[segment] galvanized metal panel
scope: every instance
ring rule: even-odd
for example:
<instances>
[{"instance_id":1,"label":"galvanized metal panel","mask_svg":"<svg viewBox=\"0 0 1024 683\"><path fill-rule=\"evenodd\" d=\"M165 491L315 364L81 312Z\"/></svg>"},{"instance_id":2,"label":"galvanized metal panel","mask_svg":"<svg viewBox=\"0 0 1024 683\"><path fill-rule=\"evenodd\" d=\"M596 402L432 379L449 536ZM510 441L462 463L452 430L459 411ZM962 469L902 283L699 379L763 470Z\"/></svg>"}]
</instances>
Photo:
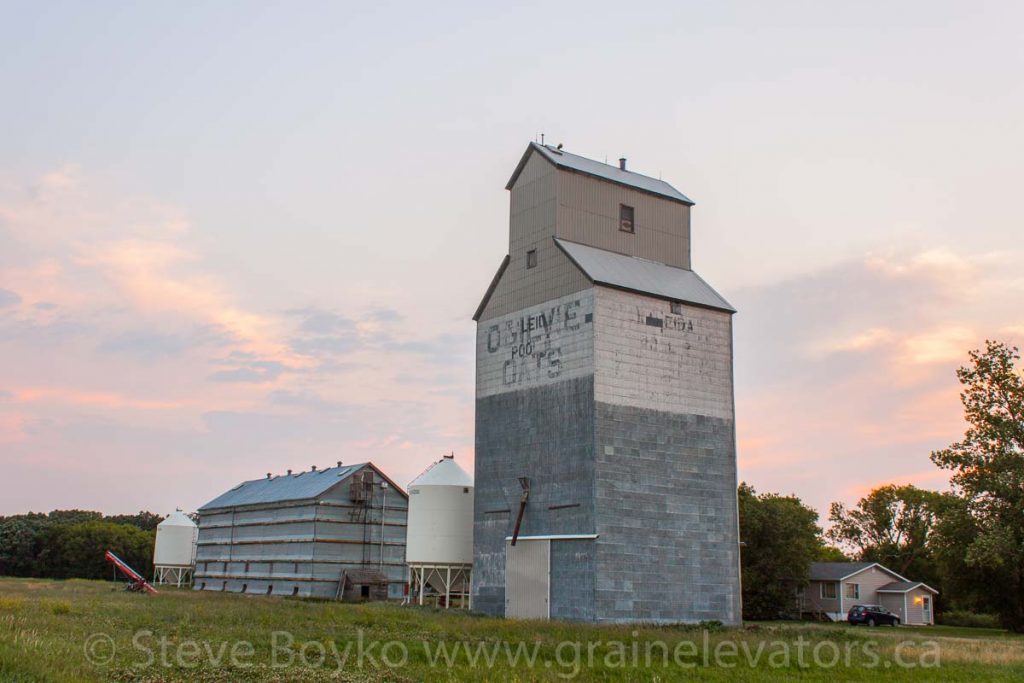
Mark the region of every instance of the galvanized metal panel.
<instances>
[{"instance_id":1,"label":"galvanized metal panel","mask_svg":"<svg viewBox=\"0 0 1024 683\"><path fill-rule=\"evenodd\" d=\"M312 499L321 495L367 464L363 463L320 470L253 480L244 482L199 508L200 513L205 510L266 503Z\"/></svg>"},{"instance_id":2,"label":"galvanized metal panel","mask_svg":"<svg viewBox=\"0 0 1024 683\"><path fill-rule=\"evenodd\" d=\"M563 171L558 174L558 209L556 237L619 253L643 258L682 268L690 268L690 207L632 189L619 186L590 177ZM620 230L620 205L633 207L633 233Z\"/></svg>"},{"instance_id":3,"label":"galvanized metal panel","mask_svg":"<svg viewBox=\"0 0 1024 683\"><path fill-rule=\"evenodd\" d=\"M658 297L734 312L730 304L693 271L611 252L581 244L555 239L557 244L588 277L596 283L625 289Z\"/></svg>"},{"instance_id":4,"label":"galvanized metal panel","mask_svg":"<svg viewBox=\"0 0 1024 683\"><path fill-rule=\"evenodd\" d=\"M693 205L691 200L665 181L622 169L616 166L597 161L546 145L531 143L505 188L510 189L517 183L525 167L534 156L535 152L560 168L570 169L576 172L601 178L607 181L628 187L632 187L686 204Z\"/></svg>"},{"instance_id":5,"label":"galvanized metal panel","mask_svg":"<svg viewBox=\"0 0 1024 683\"><path fill-rule=\"evenodd\" d=\"M550 539L534 540L522 539L514 547L509 540L506 546L506 603L505 616L509 618L526 619L550 619Z\"/></svg>"},{"instance_id":6,"label":"galvanized metal panel","mask_svg":"<svg viewBox=\"0 0 1024 683\"><path fill-rule=\"evenodd\" d=\"M557 213L557 169L541 157L533 156L527 163L511 192L509 262L492 292L479 317L482 322L522 308L586 289L589 285L587 278L553 243ZM536 250L536 267L527 268L527 253Z\"/></svg>"}]
</instances>

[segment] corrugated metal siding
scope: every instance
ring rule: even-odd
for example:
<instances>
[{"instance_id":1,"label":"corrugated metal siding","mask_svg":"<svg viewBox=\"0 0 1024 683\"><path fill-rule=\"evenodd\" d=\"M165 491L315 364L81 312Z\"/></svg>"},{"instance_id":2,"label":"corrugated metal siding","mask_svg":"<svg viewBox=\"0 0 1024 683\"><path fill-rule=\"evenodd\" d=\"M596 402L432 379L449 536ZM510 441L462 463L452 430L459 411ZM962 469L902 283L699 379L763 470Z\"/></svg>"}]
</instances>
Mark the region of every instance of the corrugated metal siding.
<instances>
[{"instance_id":1,"label":"corrugated metal siding","mask_svg":"<svg viewBox=\"0 0 1024 683\"><path fill-rule=\"evenodd\" d=\"M354 472L364 467L364 464L357 464L246 481L230 490L201 507L199 511L256 504L313 499L344 480Z\"/></svg>"},{"instance_id":2,"label":"corrugated metal siding","mask_svg":"<svg viewBox=\"0 0 1024 683\"><path fill-rule=\"evenodd\" d=\"M557 237L682 268L690 268L690 207L639 191L568 171L558 171ZM619 230L619 215L620 203L634 207L634 234Z\"/></svg>"},{"instance_id":3,"label":"corrugated metal siding","mask_svg":"<svg viewBox=\"0 0 1024 683\"><path fill-rule=\"evenodd\" d=\"M383 572L398 590L392 592L397 595L406 578L405 549L408 507L406 498L391 487L387 492L382 545L382 499L380 485L384 479L374 472L374 499L364 522L353 514L357 509L350 497L349 486L339 486L320 495L317 500L299 504L286 502L268 503L258 509L220 510L200 516L195 586L200 589L266 594L272 586L272 595L334 597L342 572L346 570L379 569L383 558Z\"/></svg>"},{"instance_id":4,"label":"corrugated metal siding","mask_svg":"<svg viewBox=\"0 0 1024 683\"><path fill-rule=\"evenodd\" d=\"M550 580L550 540L530 540L520 539L514 547L507 541L506 548L506 617L522 619L546 619L550 617L549 602Z\"/></svg>"},{"instance_id":5,"label":"corrugated metal siding","mask_svg":"<svg viewBox=\"0 0 1024 683\"><path fill-rule=\"evenodd\" d=\"M554 244L556 215L557 170L538 155L532 155L511 191L509 265L479 319L483 321L586 289L590 284L587 279ZM530 269L526 268L527 251L537 250L537 266Z\"/></svg>"}]
</instances>

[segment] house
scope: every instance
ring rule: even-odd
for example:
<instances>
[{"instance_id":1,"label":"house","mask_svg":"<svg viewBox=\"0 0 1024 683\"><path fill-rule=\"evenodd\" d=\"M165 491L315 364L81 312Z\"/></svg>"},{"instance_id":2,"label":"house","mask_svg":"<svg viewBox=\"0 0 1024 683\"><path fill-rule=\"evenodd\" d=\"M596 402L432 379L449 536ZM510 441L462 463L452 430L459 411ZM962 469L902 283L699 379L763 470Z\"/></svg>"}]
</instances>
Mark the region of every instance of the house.
<instances>
[{"instance_id":1,"label":"house","mask_svg":"<svg viewBox=\"0 0 1024 683\"><path fill-rule=\"evenodd\" d=\"M798 590L797 595L799 610L802 615L824 617L834 621L845 620L849 609L856 605L879 605L899 616L901 624L929 625L934 623L934 597L939 592L922 582L910 580L876 562L816 562L811 565L808 585Z\"/></svg>"},{"instance_id":2,"label":"house","mask_svg":"<svg viewBox=\"0 0 1024 683\"><path fill-rule=\"evenodd\" d=\"M292 473L243 482L200 508L194 589L278 596L316 597L345 600L402 598L407 576L405 558L408 494L372 463L341 465L335 467Z\"/></svg>"},{"instance_id":3,"label":"house","mask_svg":"<svg viewBox=\"0 0 1024 683\"><path fill-rule=\"evenodd\" d=\"M733 382L732 316L735 309L692 269L691 258L691 200L665 181L626 169L625 158L611 166L550 145L529 144L506 187L510 193L509 247L476 312L476 453L472 600L476 610L507 617L608 622L695 622L713 620L736 625L741 619Z\"/></svg>"}]
</instances>

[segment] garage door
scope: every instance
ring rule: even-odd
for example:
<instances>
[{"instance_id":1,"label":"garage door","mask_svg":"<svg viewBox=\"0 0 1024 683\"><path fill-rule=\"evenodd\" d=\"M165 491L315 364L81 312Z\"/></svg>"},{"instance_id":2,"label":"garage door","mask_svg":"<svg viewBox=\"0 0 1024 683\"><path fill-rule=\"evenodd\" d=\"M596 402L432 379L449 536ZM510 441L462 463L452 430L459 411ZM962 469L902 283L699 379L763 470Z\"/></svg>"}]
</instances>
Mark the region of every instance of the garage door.
<instances>
[{"instance_id":1,"label":"garage door","mask_svg":"<svg viewBox=\"0 0 1024 683\"><path fill-rule=\"evenodd\" d=\"M510 541L506 541L505 613L507 618L532 619L546 619L550 617L549 595L550 589L550 539L529 540L520 538L515 546L511 545Z\"/></svg>"}]
</instances>

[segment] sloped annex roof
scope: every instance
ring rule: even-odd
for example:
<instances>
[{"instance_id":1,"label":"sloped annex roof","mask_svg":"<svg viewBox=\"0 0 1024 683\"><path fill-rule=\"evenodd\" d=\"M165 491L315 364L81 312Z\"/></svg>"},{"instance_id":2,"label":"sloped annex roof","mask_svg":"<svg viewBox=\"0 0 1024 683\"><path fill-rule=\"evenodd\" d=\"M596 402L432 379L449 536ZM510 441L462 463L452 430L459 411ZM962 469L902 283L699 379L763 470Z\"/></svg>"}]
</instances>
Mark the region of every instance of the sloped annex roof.
<instances>
[{"instance_id":1,"label":"sloped annex roof","mask_svg":"<svg viewBox=\"0 0 1024 683\"><path fill-rule=\"evenodd\" d=\"M303 472L247 481L242 483L200 507L200 511L260 504L315 499L359 470L367 466L371 467L389 482L394 489L407 497L406 492L398 486L371 463L359 463Z\"/></svg>"},{"instance_id":2,"label":"sloped annex roof","mask_svg":"<svg viewBox=\"0 0 1024 683\"><path fill-rule=\"evenodd\" d=\"M554 238L556 243L575 265L593 282L605 285L729 312L735 312L734 308L708 284L693 271L560 239Z\"/></svg>"},{"instance_id":3,"label":"sloped annex roof","mask_svg":"<svg viewBox=\"0 0 1024 683\"><path fill-rule=\"evenodd\" d=\"M694 202L677 190L667 182L584 157L551 146L531 142L528 146L505 188L510 190L533 152L537 152L557 167L595 177L692 206Z\"/></svg>"},{"instance_id":4,"label":"sloped annex roof","mask_svg":"<svg viewBox=\"0 0 1024 683\"><path fill-rule=\"evenodd\" d=\"M877 589L876 592L899 593L906 593L918 587L921 587L935 594L939 592L921 581L895 581L884 585Z\"/></svg>"}]
</instances>

